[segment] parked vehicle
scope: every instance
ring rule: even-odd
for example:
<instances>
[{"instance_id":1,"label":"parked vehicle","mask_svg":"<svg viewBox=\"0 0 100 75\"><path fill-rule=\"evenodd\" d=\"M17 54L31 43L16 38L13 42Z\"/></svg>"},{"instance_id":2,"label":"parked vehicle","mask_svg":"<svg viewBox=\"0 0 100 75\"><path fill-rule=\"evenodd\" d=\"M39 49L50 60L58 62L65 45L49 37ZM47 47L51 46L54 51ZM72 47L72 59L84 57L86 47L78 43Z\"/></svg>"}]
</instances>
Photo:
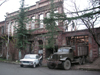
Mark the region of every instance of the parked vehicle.
<instances>
[{"instance_id":1,"label":"parked vehicle","mask_svg":"<svg viewBox=\"0 0 100 75\"><path fill-rule=\"evenodd\" d=\"M61 67L64 69L70 69L71 67L71 63L77 63L77 61L80 65L85 63L85 60L87 56L88 52L88 46L82 45L77 45L79 46L69 47L63 47L59 48L57 52L51 55L48 59L48 60L47 64L48 68L53 69L51 68L56 68L60 66Z\"/></svg>"},{"instance_id":2,"label":"parked vehicle","mask_svg":"<svg viewBox=\"0 0 100 75\"><path fill-rule=\"evenodd\" d=\"M34 69L38 64L39 66L39 55L37 54L26 54L23 59L20 60L20 67L27 66L32 66Z\"/></svg>"}]
</instances>

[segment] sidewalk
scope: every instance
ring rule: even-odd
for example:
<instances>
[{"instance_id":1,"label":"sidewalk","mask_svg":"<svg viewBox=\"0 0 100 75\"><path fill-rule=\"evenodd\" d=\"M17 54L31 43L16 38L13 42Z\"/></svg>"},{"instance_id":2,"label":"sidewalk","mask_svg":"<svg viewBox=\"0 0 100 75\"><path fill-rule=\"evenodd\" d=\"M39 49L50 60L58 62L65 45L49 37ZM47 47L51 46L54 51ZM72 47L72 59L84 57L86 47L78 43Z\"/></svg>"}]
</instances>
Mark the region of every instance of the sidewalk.
<instances>
[{"instance_id":1,"label":"sidewalk","mask_svg":"<svg viewBox=\"0 0 100 75\"><path fill-rule=\"evenodd\" d=\"M87 70L100 71L100 57L96 59L93 63L89 63L84 65L76 65L71 68L74 69L78 69Z\"/></svg>"},{"instance_id":2,"label":"sidewalk","mask_svg":"<svg viewBox=\"0 0 100 75\"><path fill-rule=\"evenodd\" d=\"M84 65L76 65L72 66L71 70L72 69L77 70L87 70L96 71L100 71L100 66L91 64L86 64Z\"/></svg>"},{"instance_id":3,"label":"sidewalk","mask_svg":"<svg viewBox=\"0 0 100 75\"><path fill-rule=\"evenodd\" d=\"M19 62L9 61L1 61L0 59L0 62L8 63L12 64L16 64L19 65L20 63Z\"/></svg>"}]
</instances>

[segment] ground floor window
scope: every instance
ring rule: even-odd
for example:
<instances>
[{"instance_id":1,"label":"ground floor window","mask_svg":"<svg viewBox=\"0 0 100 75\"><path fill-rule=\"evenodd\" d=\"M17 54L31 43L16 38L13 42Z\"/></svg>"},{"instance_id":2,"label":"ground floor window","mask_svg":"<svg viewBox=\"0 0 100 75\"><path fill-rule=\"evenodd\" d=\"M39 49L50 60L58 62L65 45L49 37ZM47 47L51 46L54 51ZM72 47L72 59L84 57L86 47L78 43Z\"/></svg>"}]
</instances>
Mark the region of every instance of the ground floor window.
<instances>
[{"instance_id":1,"label":"ground floor window","mask_svg":"<svg viewBox=\"0 0 100 75\"><path fill-rule=\"evenodd\" d=\"M66 44L69 45L82 44L88 44L88 36L84 35L86 36L76 36L66 37Z\"/></svg>"}]
</instances>

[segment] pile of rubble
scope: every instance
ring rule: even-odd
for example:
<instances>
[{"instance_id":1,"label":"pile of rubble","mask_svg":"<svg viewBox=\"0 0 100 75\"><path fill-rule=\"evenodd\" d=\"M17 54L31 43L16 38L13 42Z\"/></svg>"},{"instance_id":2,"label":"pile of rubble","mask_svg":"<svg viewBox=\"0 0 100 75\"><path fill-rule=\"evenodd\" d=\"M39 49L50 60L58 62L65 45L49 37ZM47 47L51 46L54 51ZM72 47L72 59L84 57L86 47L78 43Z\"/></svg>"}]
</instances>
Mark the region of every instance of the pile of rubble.
<instances>
[{"instance_id":1,"label":"pile of rubble","mask_svg":"<svg viewBox=\"0 0 100 75\"><path fill-rule=\"evenodd\" d=\"M78 69L87 70L100 71L100 57L96 59L93 63L89 63L82 65L75 65L71 68L74 69Z\"/></svg>"}]
</instances>

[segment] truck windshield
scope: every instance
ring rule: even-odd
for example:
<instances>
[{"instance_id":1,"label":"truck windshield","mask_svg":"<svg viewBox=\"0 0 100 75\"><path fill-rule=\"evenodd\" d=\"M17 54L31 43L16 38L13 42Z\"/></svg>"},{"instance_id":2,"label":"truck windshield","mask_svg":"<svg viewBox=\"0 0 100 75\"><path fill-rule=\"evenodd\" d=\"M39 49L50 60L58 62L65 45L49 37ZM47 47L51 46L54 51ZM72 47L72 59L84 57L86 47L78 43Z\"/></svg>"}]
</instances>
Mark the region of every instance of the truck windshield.
<instances>
[{"instance_id":1,"label":"truck windshield","mask_svg":"<svg viewBox=\"0 0 100 75\"><path fill-rule=\"evenodd\" d=\"M67 52L68 54L69 50L70 49L58 49L58 52Z\"/></svg>"}]
</instances>

